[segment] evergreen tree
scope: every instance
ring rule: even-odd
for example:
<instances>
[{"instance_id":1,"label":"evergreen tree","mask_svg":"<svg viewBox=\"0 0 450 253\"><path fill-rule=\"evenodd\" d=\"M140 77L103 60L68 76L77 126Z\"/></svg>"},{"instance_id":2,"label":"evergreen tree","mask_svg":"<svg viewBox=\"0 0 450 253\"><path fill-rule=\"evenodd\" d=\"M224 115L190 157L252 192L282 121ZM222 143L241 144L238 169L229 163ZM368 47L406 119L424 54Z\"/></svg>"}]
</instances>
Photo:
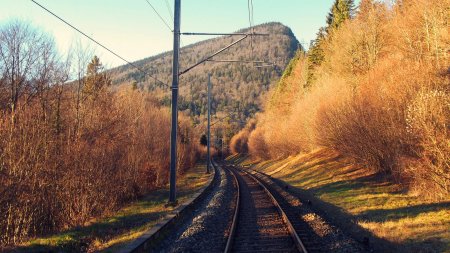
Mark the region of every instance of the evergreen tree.
<instances>
[{"instance_id":1,"label":"evergreen tree","mask_svg":"<svg viewBox=\"0 0 450 253\"><path fill-rule=\"evenodd\" d=\"M86 77L85 78L85 84L82 90L85 97L95 97L106 87L111 86L111 79L107 74L103 72L104 68L98 57L94 56L90 63L88 64Z\"/></svg>"},{"instance_id":2,"label":"evergreen tree","mask_svg":"<svg viewBox=\"0 0 450 253\"><path fill-rule=\"evenodd\" d=\"M207 146L208 140L207 136L204 134L203 134L200 139L200 145L205 146Z\"/></svg>"},{"instance_id":3,"label":"evergreen tree","mask_svg":"<svg viewBox=\"0 0 450 253\"><path fill-rule=\"evenodd\" d=\"M326 31L324 27L320 28L316 38L312 44L311 45L308 54L308 73L306 82L305 87L310 87L313 82L315 79L315 74L314 76L315 69L319 66L320 66L324 59L324 56L323 45L322 45L326 38Z\"/></svg>"},{"instance_id":4,"label":"evergreen tree","mask_svg":"<svg viewBox=\"0 0 450 253\"><path fill-rule=\"evenodd\" d=\"M311 45L308 54L308 73L306 82L305 87L310 87L315 80L316 79L315 74L316 69L320 66L324 59L323 43L327 37L330 32L339 28L345 21L353 16L354 9L354 0L335 0L330 12L327 17L326 21L328 26L325 28L322 27L317 34L317 37Z\"/></svg>"},{"instance_id":5,"label":"evergreen tree","mask_svg":"<svg viewBox=\"0 0 450 253\"><path fill-rule=\"evenodd\" d=\"M354 9L355 9L353 0L335 0L335 2L332 7L327 17L327 25L328 23L327 31L329 32L338 28L345 21L353 16Z\"/></svg>"},{"instance_id":6,"label":"evergreen tree","mask_svg":"<svg viewBox=\"0 0 450 253\"><path fill-rule=\"evenodd\" d=\"M133 81L131 85L132 86L132 90L137 90L139 87L137 81Z\"/></svg>"}]
</instances>

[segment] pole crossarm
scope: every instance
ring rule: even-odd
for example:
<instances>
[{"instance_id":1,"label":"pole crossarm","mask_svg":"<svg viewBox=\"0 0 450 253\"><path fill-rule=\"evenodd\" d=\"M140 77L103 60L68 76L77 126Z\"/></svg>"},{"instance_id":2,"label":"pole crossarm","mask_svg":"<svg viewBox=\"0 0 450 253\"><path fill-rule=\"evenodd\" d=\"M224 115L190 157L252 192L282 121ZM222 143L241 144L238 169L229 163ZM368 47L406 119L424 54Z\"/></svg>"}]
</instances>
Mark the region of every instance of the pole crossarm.
<instances>
[{"instance_id":1,"label":"pole crossarm","mask_svg":"<svg viewBox=\"0 0 450 253\"><path fill-rule=\"evenodd\" d=\"M272 63L264 61L256 61L240 60L218 60L210 59L206 61L212 62L216 62L233 63L246 63L263 64L272 64Z\"/></svg>"},{"instance_id":2,"label":"pole crossarm","mask_svg":"<svg viewBox=\"0 0 450 253\"><path fill-rule=\"evenodd\" d=\"M273 67L276 65L274 64L268 64L264 65L259 65L255 66L256 68L269 67Z\"/></svg>"},{"instance_id":3,"label":"pole crossarm","mask_svg":"<svg viewBox=\"0 0 450 253\"><path fill-rule=\"evenodd\" d=\"M214 33L196 32L182 32L184 33L180 33L180 35L185 35L190 36L194 35L205 36L269 36L269 34L257 33Z\"/></svg>"},{"instance_id":4,"label":"pole crossarm","mask_svg":"<svg viewBox=\"0 0 450 253\"><path fill-rule=\"evenodd\" d=\"M217 51L211 55L201 60L195 64L188 68L183 71L180 72L179 75L185 74L187 72L201 64L209 60L215 56L230 48L248 37L248 35L245 35L245 36L239 39L225 47Z\"/></svg>"},{"instance_id":5,"label":"pole crossarm","mask_svg":"<svg viewBox=\"0 0 450 253\"><path fill-rule=\"evenodd\" d=\"M231 117L236 115L235 112L231 112L233 113L230 113L227 115L218 119L214 122L210 125L212 126L218 123L227 118L231 118Z\"/></svg>"},{"instance_id":6,"label":"pole crossarm","mask_svg":"<svg viewBox=\"0 0 450 253\"><path fill-rule=\"evenodd\" d=\"M246 122L241 120L233 120L230 122L239 123L240 126L245 125ZM211 128L218 123L220 122L213 122L215 123L211 125Z\"/></svg>"}]
</instances>

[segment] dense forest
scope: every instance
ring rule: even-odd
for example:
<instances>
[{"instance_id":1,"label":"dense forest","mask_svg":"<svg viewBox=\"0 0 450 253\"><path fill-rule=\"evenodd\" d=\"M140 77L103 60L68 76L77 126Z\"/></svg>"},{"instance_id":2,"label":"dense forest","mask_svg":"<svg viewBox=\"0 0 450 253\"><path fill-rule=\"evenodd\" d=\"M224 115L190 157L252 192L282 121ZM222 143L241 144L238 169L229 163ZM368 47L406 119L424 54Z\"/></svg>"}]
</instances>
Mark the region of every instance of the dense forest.
<instances>
[{"instance_id":1,"label":"dense forest","mask_svg":"<svg viewBox=\"0 0 450 253\"><path fill-rule=\"evenodd\" d=\"M170 90L131 66L127 65L107 70L91 49L76 42L67 56L57 51L53 36L22 20L13 20L0 26L0 238L0 246L17 244L29 238L81 225L93 218L107 214L167 183L169 162ZM215 115L213 133L217 145L221 144L223 138L230 138L247 118L254 116L261 108L261 99L271 86L277 83L282 71L298 48L298 43L290 29L278 23L271 23L253 27L255 33L269 33L269 36L248 38L240 45L232 48L220 55L223 60L265 61L276 64L267 68L256 68L253 64L208 62L189 72L181 77L178 158L178 172L181 174L195 163L201 153L200 138L204 132L206 105L206 87L207 73L211 73L213 86L212 110ZM181 51L181 70L236 40L236 37L219 37L183 47ZM171 78L171 52L137 61L133 63L169 85ZM238 32L250 32L246 29Z\"/></svg>"},{"instance_id":2,"label":"dense forest","mask_svg":"<svg viewBox=\"0 0 450 253\"><path fill-rule=\"evenodd\" d=\"M170 114L168 108L161 106L155 96L129 87L111 88L112 78L105 71L100 59L78 44L69 55L63 56L57 52L53 37L26 22L13 20L0 27L0 249L5 245L18 243L28 238L81 225L93 218L116 210L125 204L168 182ZM199 137L188 117L179 117L178 173L182 173L197 161Z\"/></svg>"},{"instance_id":3,"label":"dense forest","mask_svg":"<svg viewBox=\"0 0 450 253\"><path fill-rule=\"evenodd\" d=\"M368 171L373 171L416 194L437 200L448 200L450 191L450 137L449 0L399 0L388 3L372 0L361 0L357 7L352 0L335 0L326 19L326 26L320 29L307 51L300 45L290 29L279 23L269 23L237 31L263 33L269 36L251 36L213 59L218 60L238 60L243 62L207 62L182 75L180 81L178 164L177 173L182 174L197 162L203 149L207 102L206 86L209 72L212 83L213 137L217 147L229 142L233 153L247 153L256 160L276 159L323 149L345 156ZM64 55L59 52L53 37L40 28L21 20L12 20L0 25L0 248L18 244L31 238L85 225L91 219L112 213L129 203L167 184L169 163L170 89L130 65L124 65L108 70L96 55L80 43L75 43L70 52ZM223 36L183 47L180 56L181 71L239 39L234 36ZM169 85L171 81L172 53L167 52L132 63ZM265 66L244 61L263 61Z\"/></svg>"},{"instance_id":4,"label":"dense forest","mask_svg":"<svg viewBox=\"0 0 450 253\"><path fill-rule=\"evenodd\" d=\"M182 75L180 79L180 88L179 109L193 120L194 124L204 128L207 108L207 88L208 73L211 73L212 91L212 114L219 119L226 118L221 125L217 124L216 127L222 137L222 128L228 141L244 124L246 120L252 117L262 109L262 99L270 88L275 85L281 76L283 70L299 47L299 43L289 28L279 23L268 23L252 27L253 32L257 33L268 34L268 36L257 36L249 37L241 42L213 58L219 60L262 61L276 64L272 66L259 68L255 66L268 64L206 62ZM124 65L110 70L113 84L117 86L134 86L145 91L151 91L158 99L161 105L170 105L170 88L162 86L159 82L128 65ZM223 48L242 37L243 36L224 36L207 40L181 48L180 57L180 70L182 71L215 52ZM165 83L171 86L172 53L168 52L138 61L135 64ZM236 31L242 33L252 32L249 28Z\"/></svg>"},{"instance_id":5,"label":"dense forest","mask_svg":"<svg viewBox=\"0 0 450 253\"><path fill-rule=\"evenodd\" d=\"M401 0L391 4L370 0L364 0L357 6L350 0L336 0L326 18L327 26L320 29L315 40L311 45L307 53L299 51L289 64L279 82L271 91L264 110L230 141L235 153L250 153L254 158L265 159L281 158L300 153L307 153L319 148L327 148L352 158L356 162L405 186L413 192L432 198L445 199L450 195L450 131L449 48L450 42L449 29L449 1L433 0Z\"/></svg>"}]
</instances>

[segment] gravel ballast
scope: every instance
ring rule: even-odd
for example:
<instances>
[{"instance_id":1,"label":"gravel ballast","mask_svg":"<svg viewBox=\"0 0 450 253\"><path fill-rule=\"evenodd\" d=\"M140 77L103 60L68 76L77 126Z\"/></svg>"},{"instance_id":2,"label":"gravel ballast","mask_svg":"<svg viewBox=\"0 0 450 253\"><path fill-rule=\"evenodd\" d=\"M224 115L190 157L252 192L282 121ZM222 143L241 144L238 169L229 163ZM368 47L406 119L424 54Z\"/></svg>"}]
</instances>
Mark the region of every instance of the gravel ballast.
<instances>
[{"instance_id":1,"label":"gravel ballast","mask_svg":"<svg viewBox=\"0 0 450 253\"><path fill-rule=\"evenodd\" d=\"M219 178L214 183L212 190L204 200L200 203L192 214L188 215L184 218L182 223L177 226L171 234L167 237L155 248L150 252L223 252L228 236L234 209L235 187L233 179L230 173L217 166L216 176Z\"/></svg>"}]
</instances>

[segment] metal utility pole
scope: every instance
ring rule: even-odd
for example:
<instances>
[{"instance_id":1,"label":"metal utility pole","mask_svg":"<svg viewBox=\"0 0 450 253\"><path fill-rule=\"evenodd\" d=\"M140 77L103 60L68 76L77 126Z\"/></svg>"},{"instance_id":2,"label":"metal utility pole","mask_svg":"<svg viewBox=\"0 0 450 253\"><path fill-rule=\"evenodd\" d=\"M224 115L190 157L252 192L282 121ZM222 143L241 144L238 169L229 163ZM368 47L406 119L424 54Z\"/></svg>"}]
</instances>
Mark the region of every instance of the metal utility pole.
<instances>
[{"instance_id":1,"label":"metal utility pole","mask_svg":"<svg viewBox=\"0 0 450 253\"><path fill-rule=\"evenodd\" d=\"M207 173L210 173L210 137L211 139L210 133L211 121L210 123L211 111L211 81L210 79L211 75L212 74L208 73L208 85L207 89L208 95L208 111L207 122L208 120L207 127Z\"/></svg>"},{"instance_id":2,"label":"metal utility pole","mask_svg":"<svg viewBox=\"0 0 450 253\"><path fill-rule=\"evenodd\" d=\"M174 0L174 29L173 33L174 37L173 48L173 67L172 72L173 76L172 83L172 94L171 113L172 115L171 120L170 161L170 186L169 203L176 204L176 181L177 141L178 105L178 101L179 73L179 59L180 37L180 4L181 0Z\"/></svg>"},{"instance_id":3,"label":"metal utility pole","mask_svg":"<svg viewBox=\"0 0 450 253\"><path fill-rule=\"evenodd\" d=\"M222 133L221 146L221 158L223 159L224 155L223 151L224 152L223 146L224 148L224 144L225 136L224 132L222 129Z\"/></svg>"},{"instance_id":4,"label":"metal utility pole","mask_svg":"<svg viewBox=\"0 0 450 253\"><path fill-rule=\"evenodd\" d=\"M176 204L176 193L175 195L176 187L176 160L177 156L176 152L177 138L177 119L178 113L177 109L178 87L179 76L186 73L197 66L207 61L212 60L212 58L237 44L249 36L269 36L266 34L247 33L227 34L225 35L235 36L239 35L243 37L235 41L223 48L201 60L193 65L182 71L179 71L179 63L180 31L180 0L175 0L174 9L174 35L173 58L173 63L172 96L172 103L171 107L172 113L171 140L171 146L170 177L170 190L169 203ZM208 74L208 148L207 171L209 174L210 164L210 85L211 87L210 78L210 74ZM182 33L185 35L212 35L208 33ZM219 35L217 32L215 35Z\"/></svg>"}]
</instances>

